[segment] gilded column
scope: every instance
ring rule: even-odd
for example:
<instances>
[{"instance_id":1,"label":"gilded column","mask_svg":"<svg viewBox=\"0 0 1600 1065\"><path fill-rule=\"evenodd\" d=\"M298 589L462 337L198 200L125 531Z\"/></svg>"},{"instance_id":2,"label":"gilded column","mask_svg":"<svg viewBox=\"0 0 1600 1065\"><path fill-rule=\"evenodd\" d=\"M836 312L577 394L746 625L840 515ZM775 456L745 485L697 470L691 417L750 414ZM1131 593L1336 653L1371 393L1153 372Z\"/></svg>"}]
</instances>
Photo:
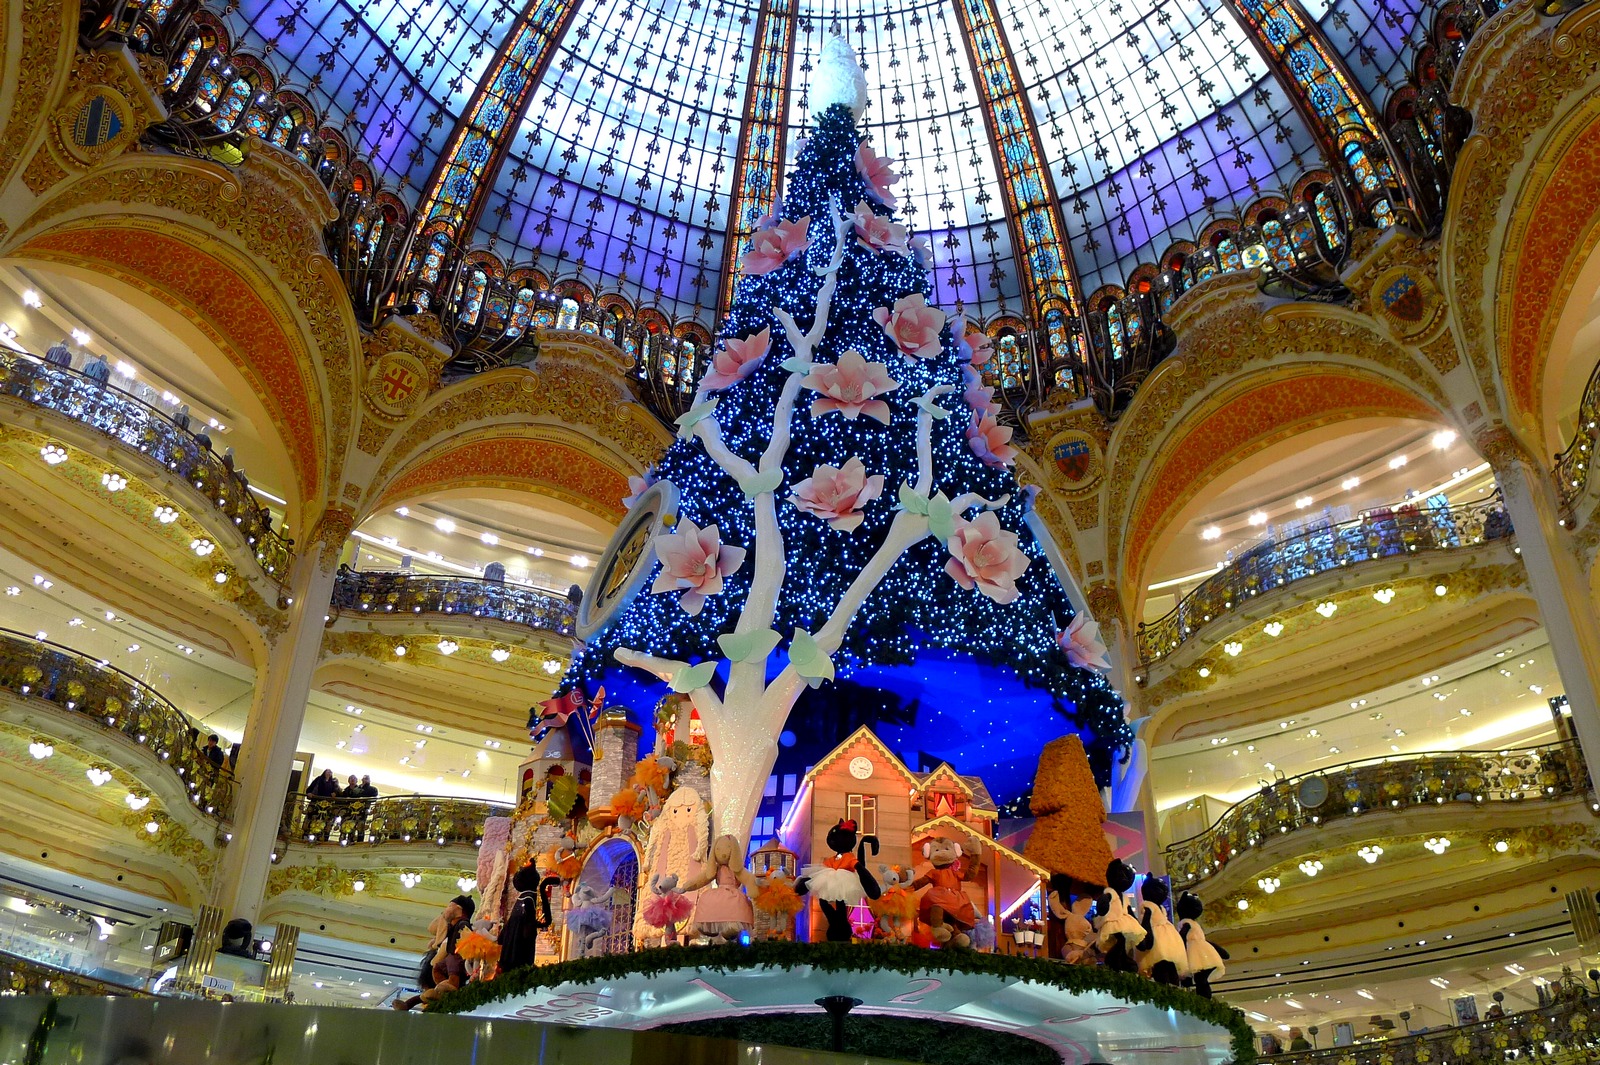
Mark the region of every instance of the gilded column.
<instances>
[{"instance_id":1,"label":"gilded column","mask_svg":"<svg viewBox=\"0 0 1600 1065\"><path fill-rule=\"evenodd\" d=\"M1478 450L1492 465L1517 537L1517 544L1571 710L1573 723L1593 777L1600 769L1600 627L1589 592L1589 584L1566 530L1560 526L1561 507L1551 478L1507 428L1498 425L1474 439Z\"/></svg>"},{"instance_id":2,"label":"gilded column","mask_svg":"<svg viewBox=\"0 0 1600 1065\"><path fill-rule=\"evenodd\" d=\"M331 508L322 518L292 569L288 611L289 623L258 676L243 738L243 750L236 769L238 790L234 805L232 827L211 900L230 919L240 916L255 922L262 904L308 698L321 649L326 615L333 595L339 554L354 522L353 512Z\"/></svg>"}]
</instances>

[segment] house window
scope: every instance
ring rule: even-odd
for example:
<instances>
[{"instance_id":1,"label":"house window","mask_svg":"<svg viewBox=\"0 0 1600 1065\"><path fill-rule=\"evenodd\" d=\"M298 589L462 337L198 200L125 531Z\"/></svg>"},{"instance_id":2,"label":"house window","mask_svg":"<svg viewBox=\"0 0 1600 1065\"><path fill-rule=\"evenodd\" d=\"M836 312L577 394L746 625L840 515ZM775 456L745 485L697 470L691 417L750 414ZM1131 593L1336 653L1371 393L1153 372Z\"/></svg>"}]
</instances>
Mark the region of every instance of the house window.
<instances>
[{"instance_id":1,"label":"house window","mask_svg":"<svg viewBox=\"0 0 1600 1065\"><path fill-rule=\"evenodd\" d=\"M848 794L846 806L846 818L856 822L858 832L862 835L875 835L877 831L877 795Z\"/></svg>"}]
</instances>

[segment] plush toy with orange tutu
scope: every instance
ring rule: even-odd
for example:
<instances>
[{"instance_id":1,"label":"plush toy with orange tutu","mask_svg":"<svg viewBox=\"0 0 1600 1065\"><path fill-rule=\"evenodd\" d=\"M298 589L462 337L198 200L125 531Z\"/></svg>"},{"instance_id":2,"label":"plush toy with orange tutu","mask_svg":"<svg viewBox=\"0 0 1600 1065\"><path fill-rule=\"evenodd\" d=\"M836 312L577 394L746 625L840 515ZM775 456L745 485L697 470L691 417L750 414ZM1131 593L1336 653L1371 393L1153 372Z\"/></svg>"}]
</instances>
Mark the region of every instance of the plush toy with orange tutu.
<instances>
[{"instance_id":1,"label":"plush toy with orange tutu","mask_svg":"<svg viewBox=\"0 0 1600 1065\"><path fill-rule=\"evenodd\" d=\"M583 864L578 852L576 840L569 835L550 852L550 860L546 863L550 872L564 881L569 882L576 880L583 870Z\"/></svg>"},{"instance_id":2,"label":"plush toy with orange tutu","mask_svg":"<svg viewBox=\"0 0 1600 1065\"><path fill-rule=\"evenodd\" d=\"M636 788L625 788L612 796L609 803L610 811L618 826L624 831L630 830L635 822L643 817L648 807L644 798Z\"/></svg>"},{"instance_id":3,"label":"plush toy with orange tutu","mask_svg":"<svg viewBox=\"0 0 1600 1065\"><path fill-rule=\"evenodd\" d=\"M501 947L497 941L474 928L460 935L457 944L457 952L466 964L469 979L485 979L493 974L498 964L501 953Z\"/></svg>"},{"instance_id":4,"label":"plush toy with orange tutu","mask_svg":"<svg viewBox=\"0 0 1600 1065\"><path fill-rule=\"evenodd\" d=\"M758 879L758 889L752 900L755 909L761 913L785 922L805 907L795 889L793 879L779 871L768 877ZM772 928L769 933L772 938L782 938L784 934Z\"/></svg>"}]
</instances>

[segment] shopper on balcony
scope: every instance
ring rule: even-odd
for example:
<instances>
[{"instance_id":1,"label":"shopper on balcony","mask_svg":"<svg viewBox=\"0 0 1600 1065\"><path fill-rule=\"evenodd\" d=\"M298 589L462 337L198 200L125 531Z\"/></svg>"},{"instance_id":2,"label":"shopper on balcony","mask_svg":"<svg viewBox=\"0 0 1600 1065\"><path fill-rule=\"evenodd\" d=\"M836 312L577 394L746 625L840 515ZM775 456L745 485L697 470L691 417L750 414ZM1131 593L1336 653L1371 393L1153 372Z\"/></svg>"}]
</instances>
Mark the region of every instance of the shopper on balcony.
<instances>
[{"instance_id":1,"label":"shopper on balcony","mask_svg":"<svg viewBox=\"0 0 1600 1065\"><path fill-rule=\"evenodd\" d=\"M48 348L45 355L45 361L51 365L70 368L72 361L71 350L65 338L63 338Z\"/></svg>"},{"instance_id":2,"label":"shopper on balcony","mask_svg":"<svg viewBox=\"0 0 1600 1065\"><path fill-rule=\"evenodd\" d=\"M306 790L306 796L314 798L336 798L341 794L338 782L331 769L325 769L322 774L313 780Z\"/></svg>"},{"instance_id":3,"label":"shopper on balcony","mask_svg":"<svg viewBox=\"0 0 1600 1065\"><path fill-rule=\"evenodd\" d=\"M219 735L210 733L202 753L212 766L220 770L225 763L226 755L219 745Z\"/></svg>"},{"instance_id":4,"label":"shopper on balcony","mask_svg":"<svg viewBox=\"0 0 1600 1065\"><path fill-rule=\"evenodd\" d=\"M85 363L82 372L86 377L103 387L109 382L111 372L109 364L103 355L96 354Z\"/></svg>"}]
</instances>

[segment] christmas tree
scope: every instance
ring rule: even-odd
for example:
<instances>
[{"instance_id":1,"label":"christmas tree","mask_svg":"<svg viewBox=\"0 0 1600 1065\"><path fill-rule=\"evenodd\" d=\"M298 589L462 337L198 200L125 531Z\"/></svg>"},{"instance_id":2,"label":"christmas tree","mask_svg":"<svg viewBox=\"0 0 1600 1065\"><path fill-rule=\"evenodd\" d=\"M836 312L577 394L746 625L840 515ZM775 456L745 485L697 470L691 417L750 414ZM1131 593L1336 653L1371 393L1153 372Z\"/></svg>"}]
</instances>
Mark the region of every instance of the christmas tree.
<instances>
[{"instance_id":1,"label":"christmas tree","mask_svg":"<svg viewBox=\"0 0 1600 1065\"><path fill-rule=\"evenodd\" d=\"M854 127L866 99L861 69L841 38L826 47L810 93L819 114L779 208L757 226L715 355L674 444L637 490L662 509L631 596L586 642L561 687L596 689L619 664L647 671L693 699L713 755L712 784L717 829L746 839L790 711L801 692L866 666L912 665L922 650L944 649L1010 672L1038 690L1038 714L1056 714L1081 736L1097 778L1105 784L1115 755L1131 738L1118 695L1100 674L1081 665L1087 636L1026 517L1031 499L1009 467L1016 452L978 369L990 358L984 335L929 303L928 250L893 219L895 175Z\"/></svg>"}]
</instances>

